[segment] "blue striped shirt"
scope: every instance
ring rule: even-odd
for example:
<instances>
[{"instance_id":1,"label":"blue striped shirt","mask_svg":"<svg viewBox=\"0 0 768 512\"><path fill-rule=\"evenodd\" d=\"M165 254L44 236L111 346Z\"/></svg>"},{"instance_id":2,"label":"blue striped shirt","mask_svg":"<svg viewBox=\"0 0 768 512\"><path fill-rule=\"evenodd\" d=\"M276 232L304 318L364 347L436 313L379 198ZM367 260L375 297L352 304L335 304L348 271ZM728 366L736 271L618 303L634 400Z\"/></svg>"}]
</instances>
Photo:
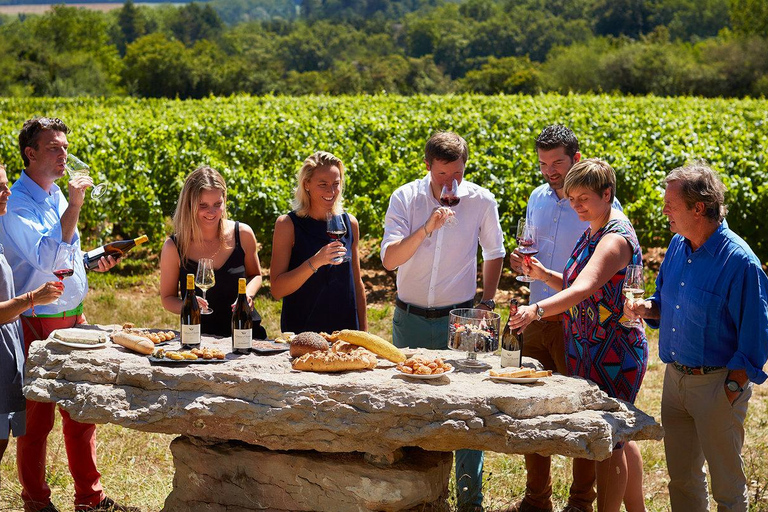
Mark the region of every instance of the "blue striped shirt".
<instances>
[{"instance_id":1,"label":"blue striped shirt","mask_svg":"<svg viewBox=\"0 0 768 512\"><path fill-rule=\"evenodd\" d=\"M660 358L666 363L676 362L690 367L711 366L726 366L731 370L745 370L751 381L760 384L768 377L762 369L768 358L768 280L758 259L744 240L731 231L726 224L720 226L700 248L693 252L688 241L680 235L675 235L670 244L656 280L657 290L651 298L660 308L660 321L647 321L650 327L659 328Z\"/></svg>"}]
</instances>

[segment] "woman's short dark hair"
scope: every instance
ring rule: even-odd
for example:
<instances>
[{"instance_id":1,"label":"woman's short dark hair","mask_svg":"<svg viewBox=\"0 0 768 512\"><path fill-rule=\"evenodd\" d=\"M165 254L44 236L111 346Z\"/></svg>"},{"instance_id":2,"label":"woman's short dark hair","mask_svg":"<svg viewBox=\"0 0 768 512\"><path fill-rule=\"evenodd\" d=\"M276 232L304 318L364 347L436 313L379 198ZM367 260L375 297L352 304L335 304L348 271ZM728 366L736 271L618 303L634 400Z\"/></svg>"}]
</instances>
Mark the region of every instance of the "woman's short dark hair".
<instances>
[{"instance_id":1,"label":"woman's short dark hair","mask_svg":"<svg viewBox=\"0 0 768 512\"><path fill-rule=\"evenodd\" d=\"M23 162L25 167L29 165L29 161L25 153L25 148L30 147L37 150L38 146L37 142L41 134L45 131L52 130L62 132L66 135L70 131L64 122L58 118L37 117L26 121L23 126L19 134L19 146Z\"/></svg>"}]
</instances>

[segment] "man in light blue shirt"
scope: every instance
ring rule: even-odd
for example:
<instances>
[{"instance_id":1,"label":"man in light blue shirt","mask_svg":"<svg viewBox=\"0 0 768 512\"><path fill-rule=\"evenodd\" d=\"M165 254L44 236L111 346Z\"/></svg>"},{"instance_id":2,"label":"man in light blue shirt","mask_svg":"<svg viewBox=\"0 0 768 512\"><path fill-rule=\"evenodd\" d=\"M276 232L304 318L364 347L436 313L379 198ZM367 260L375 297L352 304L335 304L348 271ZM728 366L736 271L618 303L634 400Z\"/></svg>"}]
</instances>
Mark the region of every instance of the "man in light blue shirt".
<instances>
[{"instance_id":1,"label":"man in light blue shirt","mask_svg":"<svg viewBox=\"0 0 768 512\"><path fill-rule=\"evenodd\" d=\"M578 240L588 226L588 222L580 220L564 194L564 179L571 167L580 160L579 143L574 133L567 127L560 125L550 125L543 129L536 140L536 148L541 172L546 182L534 190L529 199L526 218L536 229L539 252L536 258L548 269L563 270ZM523 355L539 360L545 369L567 375L562 317L557 315L532 322L524 331ZM551 457L533 454L525 456L527 472L526 493L524 499L513 506L510 512L548 512L552 510L552 484L550 476ZM594 461L575 459L573 466L573 483L570 489L568 504L564 510L568 512L592 512L596 493L594 489L595 475ZM534 304L559 292L538 280L530 284L530 304ZM521 273L522 256L516 251L510 255L511 267ZM618 200L614 199L614 208L622 209Z\"/></svg>"},{"instance_id":2,"label":"man in light blue shirt","mask_svg":"<svg viewBox=\"0 0 768 512\"><path fill-rule=\"evenodd\" d=\"M65 176L68 144L66 135L70 129L59 119L37 118L26 121L19 134L19 145L25 169L14 185L7 205L8 213L0 218L0 241L5 249L5 255L13 271L17 292L23 294L50 280L57 270L70 271L72 276L64 278L64 290L57 303L29 307L21 316L26 354L32 341L46 339L53 330L85 323L82 302L88 290L77 225L86 190L94 184L89 176L74 177L68 182L69 202L65 199L55 181ZM55 404L26 401L26 434L17 439L17 463L25 511L58 512L51 500L51 491L45 480L47 438L53 427ZM77 422L61 409L64 439L75 490L74 510L79 511L134 511L139 509L118 505L103 493L96 464L95 425ZM117 262L110 257L100 259L98 271L106 271Z\"/></svg>"},{"instance_id":3,"label":"man in light blue shirt","mask_svg":"<svg viewBox=\"0 0 768 512\"><path fill-rule=\"evenodd\" d=\"M650 299L625 306L626 316L647 318L649 327L659 328L660 358L667 363L662 394L661 415L665 433L664 443L669 477L669 492L673 512L705 512L709 510L707 483L703 465L708 463L713 495L720 511L746 511L748 507L747 485L741 454L744 441L743 425L752 391L752 383L762 384L768 375L762 369L768 359L768 280L758 259L744 240L731 231L725 222L724 185L716 173L705 164L695 163L674 170L667 177L663 212L668 218L673 236L656 280L656 291Z\"/></svg>"}]
</instances>

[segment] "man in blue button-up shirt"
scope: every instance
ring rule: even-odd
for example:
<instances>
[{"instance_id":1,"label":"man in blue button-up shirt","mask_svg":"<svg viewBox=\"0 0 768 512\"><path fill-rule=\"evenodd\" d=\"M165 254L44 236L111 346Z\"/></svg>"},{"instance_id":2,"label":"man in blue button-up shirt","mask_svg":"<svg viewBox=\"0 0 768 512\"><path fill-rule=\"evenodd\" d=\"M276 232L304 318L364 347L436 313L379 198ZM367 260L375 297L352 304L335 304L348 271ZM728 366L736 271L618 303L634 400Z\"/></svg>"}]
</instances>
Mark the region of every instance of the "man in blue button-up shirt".
<instances>
[{"instance_id":1,"label":"man in blue button-up shirt","mask_svg":"<svg viewBox=\"0 0 768 512\"><path fill-rule=\"evenodd\" d=\"M93 183L89 176L74 177L68 182L69 202L54 181L65 177L68 145L66 134L70 129L59 119L37 118L26 121L19 135L19 145L25 169L12 188L13 193L8 202L6 215L1 217L0 243L5 247L6 257L13 270L17 292L22 294L51 279L55 270L72 269L72 275L64 280L64 291L56 303L34 306L21 315L26 354L32 341L46 339L54 329L71 327L85 322L81 304L88 289L77 226L86 191ZM51 500L51 491L45 480L47 438L53 427L55 404L27 400L26 405L26 434L17 439L17 463L25 511L57 512ZM96 464L95 425L77 422L61 409L64 437L70 471L74 479L76 511L125 511L138 510L116 504L103 493ZM105 271L115 265L114 257L100 259L98 271Z\"/></svg>"},{"instance_id":2,"label":"man in blue button-up shirt","mask_svg":"<svg viewBox=\"0 0 768 512\"><path fill-rule=\"evenodd\" d=\"M579 143L574 133L568 127L556 124L545 127L537 138L535 143L541 173L546 182L535 189L529 198L526 217L528 222L536 227L539 251L537 258L546 268L562 271L580 237L589 225L588 221L580 221L564 192L565 176L574 164L580 161ZM532 322L524 331L523 355L537 359L545 369L567 375L562 315L556 315ZM535 454L525 455L527 477L525 497L509 510L513 512L548 512L552 510L551 457ZM585 459L575 459L573 465L573 483L570 488L567 512L591 512L596 494L594 487L595 479L595 462ZM530 284L529 304L536 304L561 290L551 288L541 281L535 281ZM522 256L516 251L510 255L511 267L521 273ZM613 207L622 210L619 201L615 198Z\"/></svg>"},{"instance_id":3,"label":"man in blue button-up shirt","mask_svg":"<svg viewBox=\"0 0 768 512\"><path fill-rule=\"evenodd\" d=\"M709 511L707 485L703 464L707 461L711 478L713 494L719 510L746 511L748 507L747 487L741 454L744 438L743 424L753 384L767 380L762 368L768 358L768 280L758 259L747 244L727 227L723 202L725 187L715 172L703 164L697 163L673 170L667 178L663 212L668 218L673 236L656 281L657 290L650 299L624 307L628 316L646 318L650 327L659 328L660 358L667 364L663 388L661 414L665 433L665 451L670 480L669 487L672 511L704 512Z\"/></svg>"}]
</instances>

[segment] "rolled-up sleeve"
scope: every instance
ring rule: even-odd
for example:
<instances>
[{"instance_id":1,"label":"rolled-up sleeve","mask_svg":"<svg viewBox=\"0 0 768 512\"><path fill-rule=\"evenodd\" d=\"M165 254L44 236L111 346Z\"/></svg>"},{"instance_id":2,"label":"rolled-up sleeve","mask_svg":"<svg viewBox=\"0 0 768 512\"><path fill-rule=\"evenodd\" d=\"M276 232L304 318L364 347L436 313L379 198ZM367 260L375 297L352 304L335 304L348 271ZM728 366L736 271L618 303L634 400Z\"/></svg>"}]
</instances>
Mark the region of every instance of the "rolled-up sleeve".
<instances>
[{"instance_id":1,"label":"rolled-up sleeve","mask_svg":"<svg viewBox=\"0 0 768 512\"><path fill-rule=\"evenodd\" d=\"M388 246L405 238L410 235L410 229L407 213L407 209L400 190L398 190L391 196L389 206L385 216L384 230L384 234L382 239L380 256L383 263L385 255Z\"/></svg>"},{"instance_id":2,"label":"rolled-up sleeve","mask_svg":"<svg viewBox=\"0 0 768 512\"><path fill-rule=\"evenodd\" d=\"M2 225L7 233L11 234L7 239L15 249L15 253L37 271L50 273L54 270L58 262L61 262L65 253L75 250L79 247L79 235L76 234L71 244L62 241L60 223L53 228L46 227L40 218L38 213L26 208L17 208L7 214Z\"/></svg>"},{"instance_id":3,"label":"rolled-up sleeve","mask_svg":"<svg viewBox=\"0 0 768 512\"><path fill-rule=\"evenodd\" d=\"M480 226L479 240L482 250L482 256L484 261L488 261L504 257L506 253L504 246L504 238L499 219L497 202L493 198L489 201Z\"/></svg>"},{"instance_id":4,"label":"rolled-up sleeve","mask_svg":"<svg viewBox=\"0 0 768 512\"><path fill-rule=\"evenodd\" d=\"M744 369L752 382L762 384L768 376L762 369L768 359L768 279L763 271L754 263L750 263L746 267L740 280L734 279L730 290L727 305L730 315L736 324L737 338L737 350L726 366L730 369L735 370Z\"/></svg>"}]
</instances>

